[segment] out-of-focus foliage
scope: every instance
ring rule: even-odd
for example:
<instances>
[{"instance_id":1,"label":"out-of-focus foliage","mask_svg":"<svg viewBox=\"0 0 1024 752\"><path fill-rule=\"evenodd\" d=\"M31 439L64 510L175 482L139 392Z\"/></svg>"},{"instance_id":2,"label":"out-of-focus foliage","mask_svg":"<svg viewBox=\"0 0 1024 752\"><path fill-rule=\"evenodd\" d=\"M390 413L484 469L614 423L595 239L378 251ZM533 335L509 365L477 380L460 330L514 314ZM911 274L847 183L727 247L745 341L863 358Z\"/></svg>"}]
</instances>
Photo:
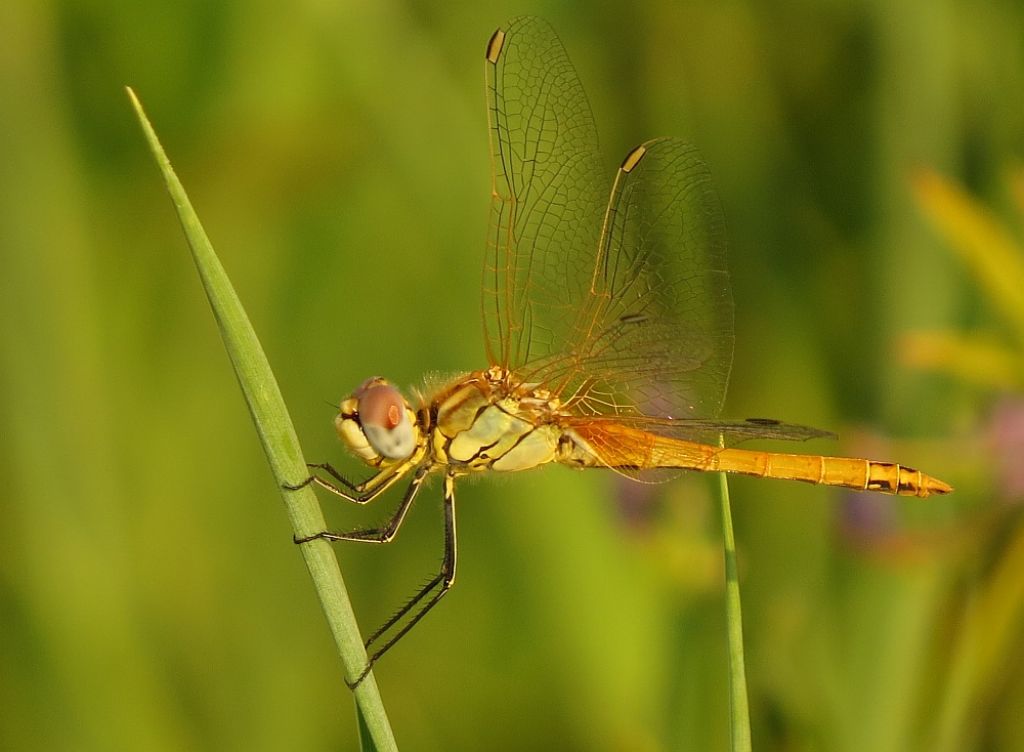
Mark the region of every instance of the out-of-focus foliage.
<instances>
[{"instance_id":1,"label":"out-of-focus foliage","mask_svg":"<svg viewBox=\"0 0 1024 752\"><path fill-rule=\"evenodd\" d=\"M597 10L577 4L245 3L14 0L0 5L0 396L4 496L0 554L0 749L351 749L356 737L349 693L173 215L122 92L125 83L138 90L261 336L310 457L344 463L331 430L332 403L374 373L414 386L427 374L483 365L477 294L489 192L482 54L492 28L517 12L544 15L559 31L589 93L611 170L634 143L659 134L691 139L709 161L729 222L738 343L727 413L766 416L837 430L843 440L800 448L907 462L954 484L954 496L922 502L739 479L732 486L743 591L754 742L757 750L1024 750L1022 498L1018 456L1023 427L1019 160L1024 149L1024 8L1010 2L610 3ZM411 749L724 749L728 734L720 534L705 478L628 488L611 476L555 469L459 486L460 574L454 593L381 663L377 675L400 746ZM438 485L431 486L392 546L338 549L364 630L383 619L440 561ZM356 511L322 499L339 528L385 517L389 503Z\"/></svg>"},{"instance_id":2,"label":"out-of-focus foliage","mask_svg":"<svg viewBox=\"0 0 1024 752\"><path fill-rule=\"evenodd\" d=\"M964 336L945 331L926 334L915 332L906 337L906 360L911 365L944 371L969 381L1001 391L1021 391L1024 384L1024 247L1014 240L1010 231L988 211L964 194L963 190L934 172L922 171L914 183L915 195L930 220L950 242L968 272L975 279L981 300L989 301L1007 333L998 340L1009 340L1007 345L994 340L989 327L982 328L977 334ZM1024 171L1013 178L1019 183L1024 179Z\"/></svg>"}]
</instances>

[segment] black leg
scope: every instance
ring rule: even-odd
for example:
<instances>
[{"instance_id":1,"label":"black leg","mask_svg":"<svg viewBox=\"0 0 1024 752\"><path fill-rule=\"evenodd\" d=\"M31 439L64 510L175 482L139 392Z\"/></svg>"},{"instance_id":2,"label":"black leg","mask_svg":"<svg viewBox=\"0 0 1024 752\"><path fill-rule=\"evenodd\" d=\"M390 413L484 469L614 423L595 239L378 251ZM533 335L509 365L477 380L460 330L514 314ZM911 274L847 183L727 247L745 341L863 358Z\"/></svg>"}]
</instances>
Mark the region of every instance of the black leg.
<instances>
[{"instance_id":1,"label":"black leg","mask_svg":"<svg viewBox=\"0 0 1024 752\"><path fill-rule=\"evenodd\" d=\"M352 493L359 493L359 484L354 484L343 476L329 463L306 463L307 468L311 470L323 470L327 472ZM284 484L283 487L288 490L298 490L306 486L315 481L315 475L312 474L303 481L297 484Z\"/></svg>"},{"instance_id":2,"label":"black leg","mask_svg":"<svg viewBox=\"0 0 1024 752\"><path fill-rule=\"evenodd\" d=\"M408 463L384 469L360 484L353 483L344 477L330 463L307 463L307 468L324 470L341 485L337 485L318 476L314 473L298 484L282 484L284 489L294 491L304 488L312 483L348 501L359 504L365 504L373 500L382 493L407 472L412 463Z\"/></svg>"},{"instance_id":3,"label":"black leg","mask_svg":"<svg viewBox=\"0 0 1024 752\"><path fill-rule=\"evenodd\" d=\"M429 466L422 466L418 470L410 483L396 512L384 527L377 528L363 529L344 532L323 531L303 538L294 538L295 542L299 544L318 539L330 541L358 541L378 543L388 543L394 538L429 471Z\"/></svg>"},{"instance_id":4,"label":"black leg","mask_svg":"<svg viewBox=\"0 0 1024 752\"><path fill-rule=\"evenodd\" d=\"M379 648L368 657L367 665L354 681L345 681L352 690L366 677L375 663L419 622L426 614L450 589L455 579L457 551L456 530L454 510L454 477L449 474L444 478L444 554L440 572L418 591L416 595L401 608L366 640L367 649L426 598L426 601L398 631Z\"/></svg>"},{"instance_id":5,"label":"black leg","mask_svg":"<svg viewBox=\"0 0 1024 752\"><path fill-rule=\"evenodd\" d=\"M354 484L343 476L329 463L307 463L307 467L311 470L324 470L345 487L353 492L358 493L360 489L358 484ZM312 475L301 483L295 486L288 485L284 486L290 490L297 490L314 481Z\"/></svg>"}]
</instances>

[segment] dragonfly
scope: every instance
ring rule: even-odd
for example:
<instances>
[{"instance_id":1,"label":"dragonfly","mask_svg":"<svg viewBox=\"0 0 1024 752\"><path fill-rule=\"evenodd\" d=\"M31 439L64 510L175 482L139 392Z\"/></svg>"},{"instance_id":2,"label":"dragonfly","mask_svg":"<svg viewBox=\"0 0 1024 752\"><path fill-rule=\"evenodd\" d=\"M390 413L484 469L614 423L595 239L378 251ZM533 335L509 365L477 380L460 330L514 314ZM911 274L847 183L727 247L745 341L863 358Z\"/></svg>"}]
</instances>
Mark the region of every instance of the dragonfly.
<instances>
[{"instance_id":1,"label":"dragonfly","mask_svg":"<svg viewBox=\"0 0 1024 752\"><path fill-rule=\"evenodd\" d=\"M523 16L497 29L486 44L485 71L491 162L491 206L480 298L488 367L461 376L410 401L384 377L369 378L341 403L334 424L342 443L374 470L370 478L354 483L328 463L310 464L311 476L287 489L316 485L352 503L367 504L404 480L407 486L396 510L381 527L343 532L323 531L298 540L392 542L425 481L434 474L443 476L444 555L438 572L366 640L367 665L348 685L357 687L374 664L440 601L453 585L456 572L455 484L460 477L480 472L517 472L556 462L574 468L605 468L635 479L658 469L733 473L917 497L950 493L950 485L905 465L874 460L758 451L733 446L747 439L803 440L832 435L814 428L764 419L719 419L734 352L733 306L726 260L723 214L706 166L692 146L670 137L648 141L630 151L612 177L603 168L594 121L583 87L555 31L541 19Z\"/></svg>"}]
</instances>

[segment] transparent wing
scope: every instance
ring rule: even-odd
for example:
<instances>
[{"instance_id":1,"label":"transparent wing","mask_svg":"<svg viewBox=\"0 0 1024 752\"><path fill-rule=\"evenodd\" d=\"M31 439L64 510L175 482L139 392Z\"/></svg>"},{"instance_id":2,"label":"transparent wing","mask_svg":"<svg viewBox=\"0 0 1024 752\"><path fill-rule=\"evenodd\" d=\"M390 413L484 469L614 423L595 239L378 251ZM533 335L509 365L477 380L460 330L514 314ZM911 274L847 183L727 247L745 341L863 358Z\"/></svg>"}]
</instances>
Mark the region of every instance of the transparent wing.
<instances>
[{"instance_id":1,"label":"transparent wing","mask_svg":"<svg viewBox=\"0 0 1024 752\"><path fill-rule=\"evenodd\" d=\"M623 163L609 191L597 152L597 137L587 99L560 42L544 21L520 18L494 34L487 48L487 72L494 184L491 231L483 287L484 326L491 363L511 369L524 381L549 387L570 410L581 416L715 417L722 406L731 363L733 340L731 296L726 268L723 220L707 169L692 148L676 140L652 141L632 151Z\"/></svg>"},{"instance_id":2,"label":"transparent wing","mask_svg":"<svg viewBox=\"0 0 1024 752\"><path fill-rule=\"evenodd\" d=\"M609 182L599 160L597 134L590 107L575 70L554 31L541 19L526 17L513 20L493 34L485 61L492 168L491 219L482 288L483 319L489 363L515 370L529 360L556 352L565 342L575 314L575 303L585 294L595 258Z\"/></svg>"},{"instance_id":3,"label":"transparent wing","mask_svg":"<svg viewBox=\"0 0 1024 752\"><path fill-rule=\"evenodd\" d=\"M717 416L725 396L733 351L733 308L725 257L724 222L708 171L693 147L676 140L664 139L643 144L629 154L618 171L606 212L589 288L579 305L572 335L561 355L553 352L534 366L583 415L692 417Z\"/></svg>"}]
</instances>

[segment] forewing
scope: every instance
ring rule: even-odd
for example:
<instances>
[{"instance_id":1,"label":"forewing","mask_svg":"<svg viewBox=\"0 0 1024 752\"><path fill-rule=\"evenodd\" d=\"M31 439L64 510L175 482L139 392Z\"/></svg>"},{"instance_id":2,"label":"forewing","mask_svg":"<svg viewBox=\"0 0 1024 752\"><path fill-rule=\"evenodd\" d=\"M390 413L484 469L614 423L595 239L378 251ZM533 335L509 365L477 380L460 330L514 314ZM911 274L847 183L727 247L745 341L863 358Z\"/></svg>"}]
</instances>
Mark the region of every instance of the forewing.
<instances>
[{"instance_id":1,"label":"forewing","mask_svg":"<svg viewBox=\"0 0 1024 752\"><path fill-rule=\"evenodd\" d=\"M483 319L489 363L515 370L528 362L562 350L570 338L578 303L586 294L598 245L608 183L599 159L597 134L590 107L575 71L559 39L548 24L537 18L518 18L496 31L488 44L485 61L493 180L490 225L482 288Z\"/></svg>"},{"instance_id":2,"label":"forewing","mask_svg":"<svg viewBox=\"0 0 1024 752\"><path fill-rule=\"evenodd\" d=\"M707 170L692 147L670 139L649 142L627 155L610 191L601 167L593 118L580 82L557 36L544 21L522 17L495 32L487 46L486 63L493 182L491 223L482 286L483 321L490 363L510 369L524 382L548 387L579 415L714 417L721 408L731 364L733 339L731 294L726 266L722 215Z\"/></svg>"}]
</instances>

